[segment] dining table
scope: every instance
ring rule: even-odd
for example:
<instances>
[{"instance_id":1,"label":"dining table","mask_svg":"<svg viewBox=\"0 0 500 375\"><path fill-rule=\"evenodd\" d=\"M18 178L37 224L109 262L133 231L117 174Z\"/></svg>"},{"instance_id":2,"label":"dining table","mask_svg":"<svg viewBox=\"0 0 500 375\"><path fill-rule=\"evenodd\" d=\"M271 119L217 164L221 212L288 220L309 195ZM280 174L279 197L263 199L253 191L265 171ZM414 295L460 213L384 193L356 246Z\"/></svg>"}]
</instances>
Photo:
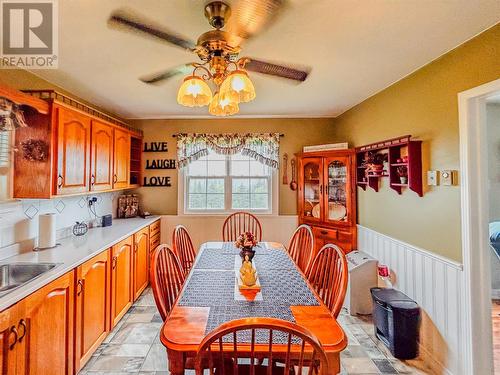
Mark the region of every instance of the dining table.
<instances>
[{"instance_id":1,"label":"dining table","mask_svg":"<svg viewBox=\"0 0 500 375\"><path fill-rule=\"evenodd\" d=\"M295 323L306 328L318 338L327 356L328 364L328 374L336 374L340 372L340 352L347 347L347 337L339 323L323 303L302 272L296 265L282 244L273 242L261 242L254 248L255 254L252 262L257 272L260 290L240 290L237 275L242 262L239 249L231 242L206 242L201 246L181 291L170 313L161 328L160 339L167 351L169 370L172 375L183 375L188 363L192 366L199 346L206 335L218 326L231 320L252 317L278 318ZM261 345L264 353L266 345Z\"/></svg>"}]
</instances>

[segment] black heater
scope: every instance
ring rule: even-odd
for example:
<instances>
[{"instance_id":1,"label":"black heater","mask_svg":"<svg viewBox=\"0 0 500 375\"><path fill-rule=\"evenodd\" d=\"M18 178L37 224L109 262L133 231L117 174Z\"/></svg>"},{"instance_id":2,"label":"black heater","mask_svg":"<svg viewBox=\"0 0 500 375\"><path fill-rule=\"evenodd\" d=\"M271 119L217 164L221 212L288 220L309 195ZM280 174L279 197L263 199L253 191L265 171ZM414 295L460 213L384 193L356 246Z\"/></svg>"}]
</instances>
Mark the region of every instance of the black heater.
<instances>
[{"instance_id":1,"label":"black heater","mask_svg":"<svg viewBox=\"0 0 500 375\"><path fill-rule=\"evenodd\" d=\"M373 303L373 318L376 336L388 347L395 358L402 359L412 359L418 356L418 352L419 330L421 321L421 314L420 309L417 303L401 292L394 289L384 288L371 288L371 292Z\"/></svg>"}]
</instances>

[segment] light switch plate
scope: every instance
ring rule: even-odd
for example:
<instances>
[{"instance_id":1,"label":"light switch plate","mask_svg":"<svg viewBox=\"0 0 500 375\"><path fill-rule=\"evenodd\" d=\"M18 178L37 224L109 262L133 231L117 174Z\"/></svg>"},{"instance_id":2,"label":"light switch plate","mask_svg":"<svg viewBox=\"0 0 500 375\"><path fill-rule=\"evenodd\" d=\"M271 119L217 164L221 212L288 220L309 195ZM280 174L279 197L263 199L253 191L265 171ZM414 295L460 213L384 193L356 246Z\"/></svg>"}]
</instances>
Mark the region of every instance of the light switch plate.
<instances>
[{"instance_id":1,"label":"light switch plate","mask_svg":"<svg viewBox=\"0 0 500 375\"><path fill-rule=\"evenodd\" d=\"M447 186L455 185L454 184L454 174L452 170L442 170L441 173L440 180L442 185Z\"/></svg>"},{"instance_id":2,"label":"light switch plate","mask_svg":"<svg viewBox=\"0 0 500 375\"><path fill-rule=\"evenodd\" d=\"M430 186L437 186L438 184L438 175L437 171L433 170L435 171L427 171L427 185Z\"/></svg>"}]
</instances>

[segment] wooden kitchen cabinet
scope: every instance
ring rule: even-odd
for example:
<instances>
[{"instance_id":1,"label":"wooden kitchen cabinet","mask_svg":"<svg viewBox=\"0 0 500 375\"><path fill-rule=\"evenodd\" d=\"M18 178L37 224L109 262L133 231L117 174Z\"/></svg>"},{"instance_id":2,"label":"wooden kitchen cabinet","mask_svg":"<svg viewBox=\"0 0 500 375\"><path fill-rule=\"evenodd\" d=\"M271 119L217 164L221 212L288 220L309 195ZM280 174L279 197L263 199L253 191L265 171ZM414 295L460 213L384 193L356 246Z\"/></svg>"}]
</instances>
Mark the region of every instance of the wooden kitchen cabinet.
<instances>
[{"instance_id":1,"label":"wooden kitchen cabinet","mask_svg":"<svg viewBox=\"0 0 500 375\"><path fill-rule=\"evenodd\" d=\"M16 357L17 349L15 346L17 339L19 336L19 329L24 329L19 326L19 306L15 305L0 313L0 344L1 348L0 353L0 367L2 375L12 375L16 374Z\"/></svg>"},{"instance_id":2,"label":"wooden kitchen cabinet","mask_svg":"<svg viewBox=\"0 0 500 375\"><path fill-rule=\"evenodd\" d=\"M114 130L112 126L99 121L92 121L91 152L91 165L90 188L91 191L96 191L109 190L113 188L113 168L114 146Z\"/></svg>"},{"instance_id":3,"label":"wooden kitchen cabinet","mask_svg":"<svg viewBox=\"0 0 500 375\"><path fill-rule=\"evenodd\" d=\"M58 195L81 193L89 190L90 140L91 126L90 117L62 106L55 106L57 121L57 172L56 187Z\"/></svg>"},{"instance_id":4,"label":"wooden kitchen cabinet","mask_svg":"<svg viewBox=\"0 0 500 375\"><path fill-rule=\"evenodd\" d=\"M307 224L311 226L315 240L315 251L318 252L324 244L332 243L338 245L347 253L357 248L357 219L355 182L356 174L356 160L354 149L345 150L301 153L297 155L298 163L298 196L299 224Z\"/></svg>"},{"instance_id":5,"label":"wooden kitchen cabinet","mask_svg":"<svg viewBox=\"0 0 500 375\"><path fill-rule=\"evenodd\" d=\"M63 375L73 375L74 335L74 271L71 271L33 293L17 304L19 321L18 332L18 338L15 344L17 369L15 374L22 375L44 374Z\"/></svg>"},{"instance_id":6,"label":"wooden kitchen cabinet","mask_svg":"<svg viewBox=\"0 0 500 375\"><path fill-rule=\"evenodd\" d=\"M114 173L113 188L125 188L129 186L130 171L130 152L131 138L129 133L115 128L114 145Z\"/></svg>"},{"instance_id":7,"label":"wooden kitchen cabinet","mask_svg":"<svg viewBox=\"0 0 500 375\"><path fill-rule=\"evenodd\" d=\"M75 367L77 371L81 369L90 358L96 348L100 345L107 335L110 330L111 296L110 297L111 283L111 250L107 250L87 261L76 269L76 302L75 347Z\"/></svg>"},{"instance_id":8,"label":"wooden kitchen cabinet","mask_svg":"<svg viewBox=\"0 0 500 375\"><path fill-rule=\"evenodd\" d=\"M112 247L112 260L111 264L112 268L111 277L112 282L111 291L111 328L113 328L132 305L133 299L132 289L133 283L132 277L133 273L132 268L133 236L130 236Z\"/></svg>"},{"instance_id":9,"label":"wooden kitchen cabinet","mask_svg":"<svg viewBox=\"0 0 500 375\"><path fill-rule=\"evenodd\" d=\"M138 298L147 286L149 281L149 245L150 247L149 239L149 230L147 226L134 234L134 248L133 257L134 279L134 302Z\"/></svg>"},{"instance_id":10,"label":"wooden kitchen cabinet","mask_svg":"<svg viewBox=\"0 0 500 375\"><path fill-rule=\"evenodd\" d=\"M42 114L32 111L26 111L25 116L28 127L17 129L15 133L15 143L20 152L14 153L14 169L13 198L42 199L49 199L57 196L83 194L93 191L119 190L139 186L141 173L141 155L142 135L141 131L132 129L122 122L52 90L34 91L26 91L49 102L49 114Z\"/></svg>"}]
</instances>

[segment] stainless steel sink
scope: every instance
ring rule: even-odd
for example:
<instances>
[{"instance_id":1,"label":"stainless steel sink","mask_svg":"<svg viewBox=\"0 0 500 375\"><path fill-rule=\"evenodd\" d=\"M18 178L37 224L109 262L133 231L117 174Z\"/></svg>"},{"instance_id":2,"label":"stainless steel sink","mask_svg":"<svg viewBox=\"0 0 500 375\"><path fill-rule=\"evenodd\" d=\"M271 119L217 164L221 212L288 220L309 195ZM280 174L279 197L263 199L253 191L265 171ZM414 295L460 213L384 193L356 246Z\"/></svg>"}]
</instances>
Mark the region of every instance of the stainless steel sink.
<instances>
[{"instance_id":1,"label":"stainless steel sink","mask_svg":"<svg viewBox=\"0 0 500 375\"><path fill-rule=\"evenodd\" d=\"M27 283L28 282L33 280L56 267L58 263L12 263L8 264L0 264L0 297Z\"/></svg>"}]
</instances>

